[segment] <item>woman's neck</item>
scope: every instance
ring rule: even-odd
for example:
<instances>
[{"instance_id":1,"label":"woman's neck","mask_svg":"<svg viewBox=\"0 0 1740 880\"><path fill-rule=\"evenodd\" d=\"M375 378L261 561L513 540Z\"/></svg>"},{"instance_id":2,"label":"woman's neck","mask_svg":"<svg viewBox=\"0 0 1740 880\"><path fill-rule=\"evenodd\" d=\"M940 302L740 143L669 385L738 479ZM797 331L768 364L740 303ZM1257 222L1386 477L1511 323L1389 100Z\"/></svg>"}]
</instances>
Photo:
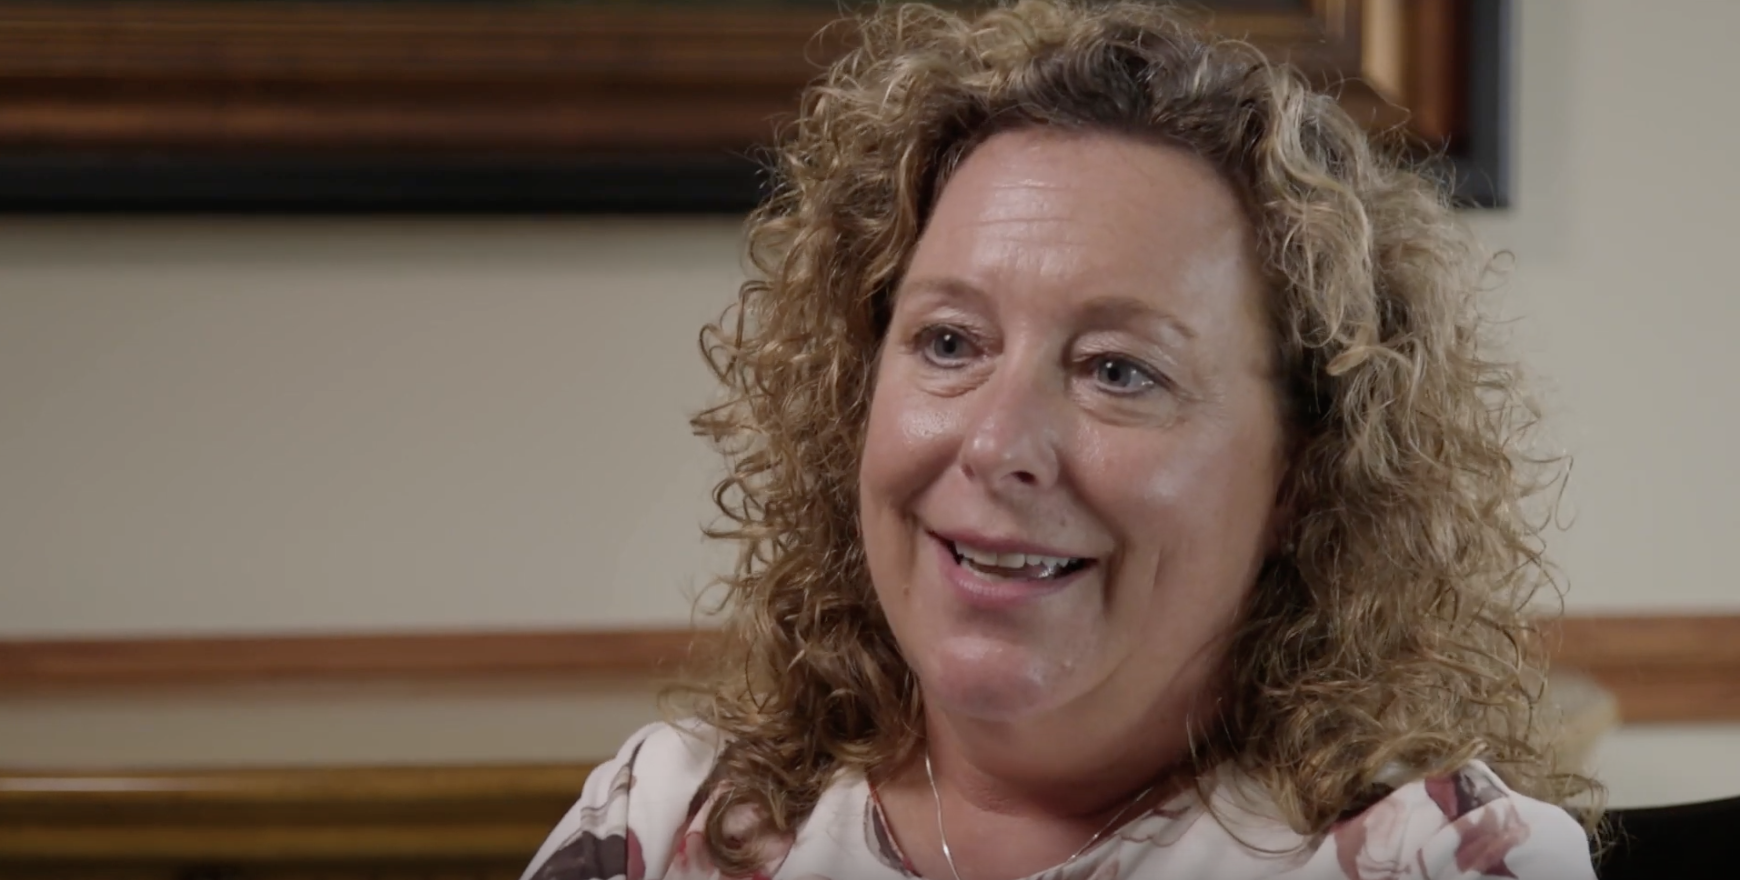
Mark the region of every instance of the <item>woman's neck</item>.
<instances>
[{"instance_id":1,"label":"woman's neck","mask_svg":"<svg viewBox=\"0 0 1740 880\"><path fill-rule=\"evenodd\" d=\"M932 712L926 718L927 739L920 751L878 789L885 816L901 846L921 876L952 880L957 869L962 880L1015 880L1056 867L1190 785L1190 741L1183 718L1198 713L1180 706L1161 709L1165 718L1130 718L1117 725L1088 711L1073 712L1055 722L1029 718L1015 724L997 724ZM945 841L953 858L952 863L942 853Z\"/></svg>"},{"instance_id":2,"label":"woman's neck","mask_svg":"<svg viewBox=\"0 0 1740 880\"><path fill-rule=\"evenodd\" d=\"M1117 730L1100 719L1084 718L1064 724L1031 723L1001 724L938 715L927 719L926 749L940 790L949 790L977 812L1064 822L1100 822L1165 777L1175 775L1190 763L1190 736L1180 722L1129 723L1129 731Z\"/></svg>"}]
</instances>

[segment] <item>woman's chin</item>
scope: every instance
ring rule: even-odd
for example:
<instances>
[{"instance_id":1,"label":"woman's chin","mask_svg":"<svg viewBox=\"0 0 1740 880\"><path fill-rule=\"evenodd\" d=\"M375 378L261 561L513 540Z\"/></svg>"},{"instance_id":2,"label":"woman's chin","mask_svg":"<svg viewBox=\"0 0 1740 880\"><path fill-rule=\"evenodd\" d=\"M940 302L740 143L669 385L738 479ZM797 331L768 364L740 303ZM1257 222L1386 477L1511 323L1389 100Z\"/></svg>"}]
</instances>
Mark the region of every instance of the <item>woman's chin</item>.
<instances>
[{"instance_id":1,"label":"woman's chin","mask_svg":"<svg viewBox=\"0 0 1740 880\"><path fill-rule=\"evenodd\" d=\"M1031 647L980 637L959 637L947 640L922 667L925 704L946 714L995 722L1017 721L1052 710L1071 699L1073 675L1082 665L1073 659L1050 656Z\"/></svg>"}]
</instances>

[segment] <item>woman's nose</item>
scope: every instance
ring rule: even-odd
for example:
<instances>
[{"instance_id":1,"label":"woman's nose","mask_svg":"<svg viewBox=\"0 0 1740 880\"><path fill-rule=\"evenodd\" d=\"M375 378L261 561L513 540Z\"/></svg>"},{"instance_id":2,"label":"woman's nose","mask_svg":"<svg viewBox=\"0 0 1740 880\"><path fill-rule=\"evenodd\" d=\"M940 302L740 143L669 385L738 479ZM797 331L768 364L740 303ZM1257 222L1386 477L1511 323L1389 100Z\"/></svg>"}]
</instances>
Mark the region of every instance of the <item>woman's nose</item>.
<instances>
[{"instance_id":1,"label":"woman's nose","mask_svg":"<svg viewBox=\"0 0 1740 880\"><path fill-rule=\"evenodd\" d=\"M1007 492L1051 486L1059 479L1059 441L1062 431L1062 408L1058 392L1052 391L1035 371L1013 369L1008 364L972 394L973 413L960 453L960 465L967 476L994 492Z\"/></svg>"}]
</instances>

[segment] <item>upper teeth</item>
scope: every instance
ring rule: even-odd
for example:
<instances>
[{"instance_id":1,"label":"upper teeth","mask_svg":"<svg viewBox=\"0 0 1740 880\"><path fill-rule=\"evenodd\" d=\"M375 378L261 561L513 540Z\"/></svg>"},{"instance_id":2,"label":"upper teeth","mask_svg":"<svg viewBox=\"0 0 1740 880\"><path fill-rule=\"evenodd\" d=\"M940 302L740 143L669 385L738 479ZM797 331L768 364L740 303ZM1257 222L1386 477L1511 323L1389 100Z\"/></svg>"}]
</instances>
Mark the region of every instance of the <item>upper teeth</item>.
<instances>
[{"instance_id":1,"label":"upper teeth","mask_svg":"<svg viewBox=\"0 0 1740 880\"><path fill-rule=\"evenodd\" d=\"M1036 565L1051 568L1060 568L1074 561L1071 557L1057 557L1027 554L1003 554L979 550L957 543L953 546L959 556L978 565L1010 569L1016 569Z\"/></svg>"}]
</instances>

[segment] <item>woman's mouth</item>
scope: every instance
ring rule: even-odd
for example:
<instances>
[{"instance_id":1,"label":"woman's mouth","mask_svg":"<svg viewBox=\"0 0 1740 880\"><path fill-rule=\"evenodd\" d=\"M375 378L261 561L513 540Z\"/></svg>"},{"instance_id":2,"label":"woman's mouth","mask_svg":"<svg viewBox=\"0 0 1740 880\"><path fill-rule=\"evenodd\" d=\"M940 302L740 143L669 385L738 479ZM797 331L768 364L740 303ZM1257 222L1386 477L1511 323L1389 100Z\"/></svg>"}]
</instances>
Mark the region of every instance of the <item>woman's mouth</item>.
<instances>
[{"instance_id":1,"label":"woman's mouth","mask_svg":"<svg viewBox=\"0 0 1740 880\"><path fill-rule=\"evenodd\" d=\"M1001 553L973 547L957 541L946 541L947 545L957 564L984 577L1005 580L1054 580L1068 575L1087 567L1093 561L1085 558L1049 556L1020 553Z\"/></svg>"},{"instance_id":2,"label":"woman's mouth","mask_svg":"<svg viewBox=\"0 0 1740 880\"><path fill-rule=\"evenodd\" d=\"M1044 598L1064 592L1090 575L1099 562L1096 558L1059 555L1059 548L1010 541L978 540L965 536L954 537L930 533L945 582L957 598L969 607L992 611L1017 609Z\"/></svg>"}]
</instances>

